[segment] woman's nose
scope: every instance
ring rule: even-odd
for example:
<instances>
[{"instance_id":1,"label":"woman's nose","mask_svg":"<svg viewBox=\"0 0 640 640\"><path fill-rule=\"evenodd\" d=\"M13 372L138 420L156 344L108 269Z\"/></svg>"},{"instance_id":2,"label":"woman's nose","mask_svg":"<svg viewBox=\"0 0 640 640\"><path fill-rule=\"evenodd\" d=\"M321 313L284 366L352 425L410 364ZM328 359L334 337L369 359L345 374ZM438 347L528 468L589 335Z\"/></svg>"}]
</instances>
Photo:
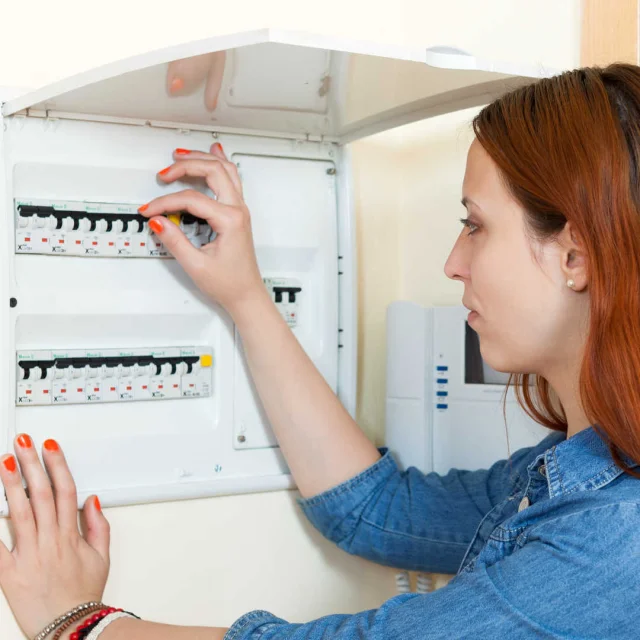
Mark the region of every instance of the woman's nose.
<instances>
[{"instance_id":1,"label":"woman's nose","mask_svg":"<svg viewBox=\"0 0 640 640\"><path fill-rule=\"evenodd\" d=\"M461 280L468 277L469 271L468 261L460 241L462 237L459 237L445 263L444 270L447 277L454 280Z\"/></svg>"}]
</instances>

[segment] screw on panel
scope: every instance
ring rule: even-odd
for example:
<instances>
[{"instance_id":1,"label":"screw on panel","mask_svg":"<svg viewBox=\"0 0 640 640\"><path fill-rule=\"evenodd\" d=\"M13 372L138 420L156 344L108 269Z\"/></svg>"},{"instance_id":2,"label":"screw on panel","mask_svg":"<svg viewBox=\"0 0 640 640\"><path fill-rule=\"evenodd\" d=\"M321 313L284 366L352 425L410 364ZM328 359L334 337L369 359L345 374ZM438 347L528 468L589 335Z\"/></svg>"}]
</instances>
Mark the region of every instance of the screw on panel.
<instances>
[{"instance_id":1,"label":"screw on panel","mask_svg":"<svg viewBox=\"0 0 640 640\"><path fill-rule=\"evenodd\" d=\"M336 173L336 169L334 168L330 168L326 170L326 173L329 175L335 175Z\"/></svg>"},{"instance_id":2,"label":"screw on panel","mask_svg":"<svg viewBox=\"0 0 640 640\"><path fill-rule=\"evenodd\" d=\"M12 297L11 299L10 297L10 306L11 308L15 308L16 307L18 303L17 299Z\"/></svg>"},{"instance_id":3,"label":"screw on panel","mask_svg":"<svg viewBox=\"0 0 640 640\"><path fill-rule=\"evenodd\" d=\"M244 443L246 441L246 437L243 435L239 435L237 439L239 441L237 442Z\"/></svg>"}]
</instances>

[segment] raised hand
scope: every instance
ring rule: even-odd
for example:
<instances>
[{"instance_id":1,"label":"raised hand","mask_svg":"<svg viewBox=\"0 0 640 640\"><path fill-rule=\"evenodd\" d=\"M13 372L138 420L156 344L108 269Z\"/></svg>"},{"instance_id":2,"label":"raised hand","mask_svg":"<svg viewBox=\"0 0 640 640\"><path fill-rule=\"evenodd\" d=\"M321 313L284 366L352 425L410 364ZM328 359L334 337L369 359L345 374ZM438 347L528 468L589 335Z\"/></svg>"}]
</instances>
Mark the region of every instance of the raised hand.
<instances>
[{"instance_id":1,"label":"raised hand","mask_svg":"<svg viewBox=\"0 0 640 640\"><path fill-rule=\"evenodd\" d=\"M217 201L194 189L189 189L159 197L139 208L140 213L150 219L149 226L203 292L230 312L245 299L257 295L263 295L266 291L257 264L253 242L249 210L243 199L242 186L236 165L228 161L220 144L213 144L209 153L182 149L174 151L175 163L159 172L158 177L167 184L182 178L201 178L216 195ZM184 210L206 221L217 234L213 241L201 248L195 248L178 227L161 215Z\"/></svg>"}]
</instances>

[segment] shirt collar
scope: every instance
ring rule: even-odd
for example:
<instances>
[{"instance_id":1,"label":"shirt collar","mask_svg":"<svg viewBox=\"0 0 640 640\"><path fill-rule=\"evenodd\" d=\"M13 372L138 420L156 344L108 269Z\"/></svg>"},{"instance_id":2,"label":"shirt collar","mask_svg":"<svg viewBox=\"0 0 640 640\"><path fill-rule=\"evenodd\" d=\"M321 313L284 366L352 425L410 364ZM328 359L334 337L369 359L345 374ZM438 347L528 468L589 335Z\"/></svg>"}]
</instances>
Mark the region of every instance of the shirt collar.
<instances>
[{"instance_id":1,"label":"shirt collar","mask_svg":"<svg viewBox=\"0 0 640 640\"><path fill-rule=\"evenodd\" d=\"M577 490L591 490L600 488L624 473L615 463L607 446L608 438L606 434L596 423L567 439L566 434L561 432L549 436L551 442L561 438L559 442L538 455L527 467L530 474L537 472L543 462L546 467L546 475L550 498L562 494L567 494ZM639 467L640 465L624 454L620 454L622 459L629 467Z\"/></svg>"}]
</instances>

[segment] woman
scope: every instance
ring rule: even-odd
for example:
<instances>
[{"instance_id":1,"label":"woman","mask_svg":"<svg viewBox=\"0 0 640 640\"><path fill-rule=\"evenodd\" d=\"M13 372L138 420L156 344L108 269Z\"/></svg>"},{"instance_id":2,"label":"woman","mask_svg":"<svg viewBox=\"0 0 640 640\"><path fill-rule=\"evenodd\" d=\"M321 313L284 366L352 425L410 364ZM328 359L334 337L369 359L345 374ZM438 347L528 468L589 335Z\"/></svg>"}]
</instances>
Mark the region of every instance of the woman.
<instances>
[{"instance_id":1,"label":"woman","mask_svg":"<svg viewBox=\"0 0 640 640\"><path fill-rule=\"evenodd\" d=\"M478 333L483 357L494 369L516 373L522 402L537 420L555 431L535 447L522 449L486 470L422 474L413 468L401 474L386 449L376 449L356 426L307 357L266 294L254 256L249 215L236 169L217 145L208 154L177 149L173 164L158 174L167 184L186 176L203 178L219 198L216 202L193 190L162 196L141 208L154 230L202 291L227 309L239 329L255 383L303 498L299 502L314 525L345 550L394 567L458 574L445 587L429 594L401 594L376 609L352 615L331 615L303 624L291 624L263 611L249 612L228 630L161 625L118 614L94 619L93 636L104 640L206 638L277 640L331 638L635 638L637 577L640 573L640 252L640 67L621 64L608 67L576 70L517 89L484 108L473 122L476 137L469 151L462 195L469 216L445 266L446 276L464 283L463 304L474 311L469 322ZM20 624L31 638L77 604L100 600L109 570L109 527L94 497L83 508L84 536L77 530L75 485L57 443L47 440L42 454L55 490L53 494L28 435L16 438L16 455L31 495L27 501L14 456L4 456L0 468L16 533L16 549L0 548L0 583ZM207 220L219 234L210 246L197 251L162 214L182 209ZM538 374L533 397L525 371ZM84 637L71 625L62 637ZM279 376L270 375L277 360Z\"/></svg>"}]
</instances>

